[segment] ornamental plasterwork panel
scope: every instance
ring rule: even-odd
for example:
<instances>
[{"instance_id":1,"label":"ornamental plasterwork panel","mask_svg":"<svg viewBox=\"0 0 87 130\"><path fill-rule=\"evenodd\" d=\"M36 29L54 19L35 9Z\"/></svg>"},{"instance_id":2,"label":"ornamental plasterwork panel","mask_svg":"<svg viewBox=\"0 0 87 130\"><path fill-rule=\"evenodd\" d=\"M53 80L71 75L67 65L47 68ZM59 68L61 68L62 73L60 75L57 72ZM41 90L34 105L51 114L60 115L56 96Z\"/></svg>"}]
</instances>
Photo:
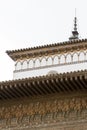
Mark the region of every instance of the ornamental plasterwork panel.
<instances>
[{"instance_id":1,"label":"ornamental plasterwork panel","mask_svg":"<svg viewBox=\"0 0 87 130\"><path fill-rule=\"evenodd\" d=\"M24 70L23 71L27 69L33 69L37 68L35 69L39 68L38 69L42 67L46 67L51 66L51 67L57 65L65 65L70 63L72 64L76 62L76 63L85 62L87 59L87 52L85 51L75 51L77 52L65 53L60 55L60 54L46 56L42 57L38 57L30 59L26 59L19 61L15 64L15 71L19 71L22 70L20 71Z\"/></svg>"},{"instance_id":2,"label":"ornamental plasterwork panel","mask_svg":"<svg viewBox=\"0 0 87 130\"><path fill-rule=\"evenodd\" d=\"M11 104L7 104L7 105L2 103L2 105L0 107L0 129L7 129L12 127L13 128L20 128L20 129L24 127L25 128L30 128L43 126L44 128L44 124L48 125L52 124L56 124L56 123L60 125L61 123L66 122L66 124L75 121L75 122L79 120L80 121L85 119L86 121L87 119L87 97L71 97L73 98L57 99L38 101L26 102L26 101L22 103L16 103L16 102Z\"/></svg>"},{"instance_id":3,"label":"ornamental plasterwork panel","mask_svg":"<svg viewBox=\"0 0 87 130\"><path fill-rule=\"evenodd\" d=\"M16 121L16 123L20 123L24 121L22 120L28 120L28 124L29 122L34 123L34 121L40 123L41 123L42 119L44 122L48 122L46 121L51 120L51 123L53 119L60 121L60 118L62 122L63 119L64 121L66 116L67 118L67 115L69 119L70 117L70 115L74 114L74 116L75 116L79 114L82 116L82 113L86 112L85 116L86 116L87 119L87 98L83 97L85 98L77 98L63 99L65 100L59 99L61 100L57 99L45 101L42 101L27 103L22 104L22 103L10 105L6 107L7 106L1 105L0 108L0 121L1 123L0 124L3 124L3 120L4 122L5 120L5 123L10 125L12 121ZM73 117L76 118L78 117ZM61 118L62 117L62 119Z\"/></svg>"}]
</instances>

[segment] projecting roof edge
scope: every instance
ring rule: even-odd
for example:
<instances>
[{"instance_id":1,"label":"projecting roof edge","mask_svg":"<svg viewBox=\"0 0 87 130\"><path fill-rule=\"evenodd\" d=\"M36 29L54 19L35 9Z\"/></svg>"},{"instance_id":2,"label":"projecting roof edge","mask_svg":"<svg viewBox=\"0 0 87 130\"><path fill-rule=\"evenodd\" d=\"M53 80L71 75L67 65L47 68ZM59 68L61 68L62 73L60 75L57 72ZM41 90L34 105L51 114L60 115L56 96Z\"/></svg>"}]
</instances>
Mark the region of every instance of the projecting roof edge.
<instances>
[{"instance_id":1,"label":"projecting roof edge","mask_svg":"<svg viewBox=\"0 0 87 130\"><path fill-rule=\"evenodd\" d=\"M21 49L9 51L6 51L6 52L14 61L22 59L35 57L38 56L44 56L50 54L56 53L60 53L65 51L69 51L70 50L71 51L75 49L80 49L77 47L83 48L87 47L87 45L84 45L87 43L87 39L83 39L79 40L81 39L77 40L69 41L58 43L52 44L41 46L30 48ZM80 43L84 42L84 44L82 44Z\"/></svg>"},{"instance_id":2,"label":"projecting roof edge","mask_svg":"<svg viewBox=\"0 0 87 130\"><path fill-rule=\"evenodd\" d=\"M63 46L72 44L77 43L83 42L87 42L87 39L77 39L79 40L74 40L62 42L51 44L50 44L39 46L28 48L21 49L15 50L7 50L6 52L8 55L12 53L20 52L24 51L33 50L47 48L57 46Z\"/></svg>"},{"instance_id":3,"label":"projecting roof edge","mask_svg":"<svg viewBox=\"0 0 87 130\"><path fill-rule=\"evenodd\" d=\"M15 80L2 82L0 84L0 100L12 99L15 98L27 97L31 97L47 95L57 93L72 93L79 92L80 90L81 94L83 92L87 92L87 70L85 70L83 71L74 72L59 74L49 75L37 77L28 78Z\"/></svg>"},{"instance_id":4,"label":"projecting roof edge","mask_svg":"<svg viewBox=\"0 0 87 130\"><path fill-rule=\"evenodd\" d=\"M73 71L65 73L54 74L39 76L29 78L25 78L12 80L4 81L0 82L0 87L4 85L16 84L19 83L30 82L39 81L53 79L57 78L61 79L68 78L73 78L74 76L74 78L78 76L79 77L83 76L87 76L87 69L85 70L77 71L71 72Z\"/></svg>"}]
</instances>

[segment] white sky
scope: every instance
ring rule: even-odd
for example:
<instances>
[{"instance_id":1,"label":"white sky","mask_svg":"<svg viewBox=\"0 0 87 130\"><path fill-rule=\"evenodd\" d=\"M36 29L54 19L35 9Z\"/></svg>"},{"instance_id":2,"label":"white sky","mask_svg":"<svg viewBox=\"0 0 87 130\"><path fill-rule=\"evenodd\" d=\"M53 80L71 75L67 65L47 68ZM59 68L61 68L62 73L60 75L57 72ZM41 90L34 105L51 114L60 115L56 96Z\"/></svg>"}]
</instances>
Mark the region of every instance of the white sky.
<instances>
[{"instance_id":1,"label":"white sky","mask_svg":"<svg viewBox=\"0 0 87 130\"><path fill-rule=\"evenodd\" d=\"M4 80L8 80L13 78L14 62L9 58L5 52L7 50L11 50L36 46L40 45L49 44L62 41L67 41L69 36L71 35L71 31L73 27L73 21L75 14L75 8L77 9L78 27L78 29L80 34L80 38L86 38L87 36L87 10L87 0L0 0L0 81Z\"/></svg>"}]
</instances>

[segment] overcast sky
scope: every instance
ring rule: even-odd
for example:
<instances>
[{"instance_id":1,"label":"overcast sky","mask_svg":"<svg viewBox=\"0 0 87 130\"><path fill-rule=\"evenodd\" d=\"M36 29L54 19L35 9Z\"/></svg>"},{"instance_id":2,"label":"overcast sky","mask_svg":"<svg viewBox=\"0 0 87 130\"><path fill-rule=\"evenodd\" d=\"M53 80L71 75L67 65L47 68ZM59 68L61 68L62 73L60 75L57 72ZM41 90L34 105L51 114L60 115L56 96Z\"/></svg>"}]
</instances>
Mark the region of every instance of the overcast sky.
<instances>
[{"instance_id":1,"label":"overcast sky","mask_svg":"<svg viewBox=\"0 0 87 130\"><path fill-rule=\"evenodd\" d=\"M71 31L73 28L73 21L75 14L75 7L77 10L78 26L78 30L80 34L80 38L86 38L87 36L87 0L0 0L0 81L4 80L8 80L13 78L14 62L6 55L5 51L8 50L13 50L23 48L31 47L40 45L49 44L57 42L67 41L70 35L71 35Z\"/></svg>"}]
</instances>

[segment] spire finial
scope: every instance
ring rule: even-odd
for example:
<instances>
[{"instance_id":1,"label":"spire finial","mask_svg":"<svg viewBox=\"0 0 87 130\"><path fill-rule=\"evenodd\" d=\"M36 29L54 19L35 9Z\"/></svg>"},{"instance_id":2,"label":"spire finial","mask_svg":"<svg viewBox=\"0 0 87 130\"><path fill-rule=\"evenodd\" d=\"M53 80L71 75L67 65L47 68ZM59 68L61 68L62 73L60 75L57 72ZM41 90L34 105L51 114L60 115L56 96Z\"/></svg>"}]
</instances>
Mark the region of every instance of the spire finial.
<instances>
[{"instance_id":1,"label":"spire finial","mask_svg":"<svg viewBox=\"0 0 87 130\"><path fill-rule=\"evenodd\" d=\"M75 18L76 16L76 7L75 9Z\"/></svg>"},{"instance_id":2,"label":"spire finial","mask_svg":"<svg viewBox=\"0 0 87 130\"><path fill-rule=\"evenodd\" d=\"M77 27L77 20L76 13L76 9L75 7L75 11L74 24L74 30L72 32L72 36L68 39L71 40L77 40L78 38L79 32L78 34Z\"/></svg>"}]
</instances>

